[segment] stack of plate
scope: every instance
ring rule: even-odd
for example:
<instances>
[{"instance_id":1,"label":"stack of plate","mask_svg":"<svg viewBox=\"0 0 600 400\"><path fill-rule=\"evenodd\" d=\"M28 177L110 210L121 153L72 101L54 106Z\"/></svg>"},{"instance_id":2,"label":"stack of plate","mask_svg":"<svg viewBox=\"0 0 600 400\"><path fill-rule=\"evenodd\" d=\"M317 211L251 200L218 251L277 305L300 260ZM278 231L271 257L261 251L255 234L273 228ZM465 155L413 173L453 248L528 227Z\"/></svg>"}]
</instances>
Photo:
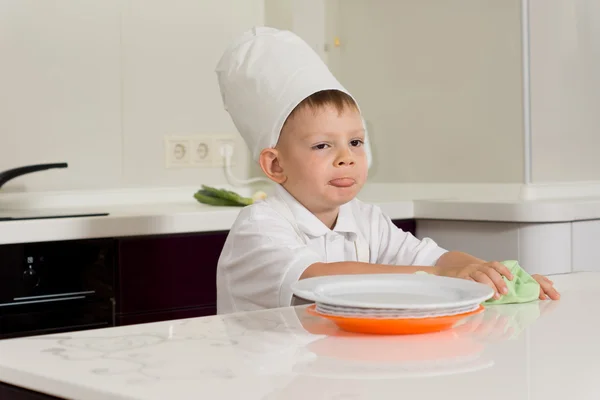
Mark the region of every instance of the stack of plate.
<instances>
[{"instance_id":1,"label":"stack of plate","mask_svg":"<svg viewBox=\"0 0 600 400\"><path fill-rule=\"evenodd\" d=\"M316 277L299 281L292 286L293 294L316 303L309 308L309 312L332 320L343 330L365 333L392 334L421 333L439 331L450 328L463 319L483 310L481 303L493 296L494 292L489 286L468 280L419 274L371 274L367 275L343 275Z\"/></svg>"}]
</instances>

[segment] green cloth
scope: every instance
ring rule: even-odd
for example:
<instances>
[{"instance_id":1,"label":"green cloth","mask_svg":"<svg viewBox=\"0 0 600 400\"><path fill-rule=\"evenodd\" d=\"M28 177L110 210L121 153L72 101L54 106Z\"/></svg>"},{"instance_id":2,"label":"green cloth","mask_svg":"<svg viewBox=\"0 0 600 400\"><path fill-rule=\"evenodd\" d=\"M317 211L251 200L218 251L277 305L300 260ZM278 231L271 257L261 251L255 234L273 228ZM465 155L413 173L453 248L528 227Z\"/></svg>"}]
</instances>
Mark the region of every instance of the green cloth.
<instances>
[{"instance_id":1,"label":"green cloth","mask_svg":"<svg viewBox=\"0 0 600 400\"><path fill-rule=\"evenodd\" d=\"M461 325L468 327L472 325L469 329L476 333L484 327L489 327L493 328L486 339L494 338L498 340L505 340L518 338L525 328L529 326L543 314L551 311L560 302L532 302L539 298L540 285L532 276L522 269L517 261L509 260L501 262L510 270L513 276L513 280L503 277L509 291L498 300L490 299L482 303L486 306L485 313L478 314L460 323L457 329L461 329ZM416 273L426 273L420 271Z\"/></svg>"},{"instance_id":2,"label":"green cloth","mask_svg":"<svg viewBox=\"0 0 600 400\"><path fill-rule=\"evenodd\" d=\"M503 277L508 289L508 293L501 296L501 298L497 300L492 298L482 303L486 305L509 304L514 303L526 303L538 299L540 291L540 286L538 282L520 266L518 262L513 260L509 260L501 262L511 271L513 277L512 281L505 277ZM416 271L417 274L421 273L427 274L423 271Z\"/></svg>"},{"instance_id":3,"label":"green cloth","mask_svg":"<svg viewBox=\"0 0 600 400\"><path fill-rule=\"evenodd\" d=\"M538 282L520 266L518 262L513 260L509 260L501 262L510 270L513 276L512 281L505 277L503 277L508 289L508 293L501 296L501 298L497 300L491 298L482 304L487 305L521 303L529 302L539 298L540 290L540 286Z\"/></svg>"}]
</instances>

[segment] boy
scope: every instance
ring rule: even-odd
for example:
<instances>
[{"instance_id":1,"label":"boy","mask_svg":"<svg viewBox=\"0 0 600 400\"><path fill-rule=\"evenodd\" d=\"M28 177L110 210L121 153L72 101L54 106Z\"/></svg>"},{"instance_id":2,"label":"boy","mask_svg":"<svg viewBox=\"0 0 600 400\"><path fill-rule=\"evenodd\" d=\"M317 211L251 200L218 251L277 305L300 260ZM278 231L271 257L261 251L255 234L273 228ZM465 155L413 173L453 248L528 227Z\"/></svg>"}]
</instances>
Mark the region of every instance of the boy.
<instances>
[{"instance_id":1,"label":"boy","mask_svg":"<svg viewBox=\"0 0 600 400\"><path fill-rule=\"evenodd\" d=\"M484 261L464 253L442 249L431 239L420 240L394 226L378 207L363 203L356 198L367 178L369 152L364 123L357 102L335 78L314 51L294 33L268 28L254 28L237 39L221 58L216 70L225 107L266 176L276 184L276 194L264 201L242 209L230 232L219 260L217 272L217 310L219 314L293 305L295 300L290 287L297 280L318 276L339 274L412 273L419 271L445 276L469 279L490 285L495 291L495 299L506 291L503 275L512 280L511 272L501 263ZM540 299L560 297L547 278L535 275L541 287Z\"/></svg>"}]
</instances>

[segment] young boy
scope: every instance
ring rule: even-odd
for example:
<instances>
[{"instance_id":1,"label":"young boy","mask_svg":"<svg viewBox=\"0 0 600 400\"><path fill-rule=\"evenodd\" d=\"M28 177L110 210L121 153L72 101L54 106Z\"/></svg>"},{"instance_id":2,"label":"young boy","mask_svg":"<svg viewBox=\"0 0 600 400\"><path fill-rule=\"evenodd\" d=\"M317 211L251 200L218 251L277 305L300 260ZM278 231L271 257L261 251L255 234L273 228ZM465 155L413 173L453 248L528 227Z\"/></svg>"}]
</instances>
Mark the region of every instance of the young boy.
<instances>
[{"instance_id":1,"label":"young boy","mask_svg":"<svg viewBox=\"0 0 600 400\"><path fill-rule=\"evenodd\" d=\"M237 39L221 58L216 70L225 107L266 176L276 184L276 194L263 201L242 209L230 232L219 260L217 272L217 313L226 313L287 306L296 303L290 287L298 279L337 274L409 273L423 271L438 275L468 279L487 284L495 290L495 299L505 293L506 285L502 277L512 278L509 269L497 262L487 262L464 253L442 249L431 238L420 240L396 227L378 207L364 203L356 198L367 178L369 153L364 123L357 102L335 78L314 51L294 33L268 28L254 28ZM558 299L559 295L546 277L535 275L535 279L541 284L540 299Z\"/></svg>"}]
</instances>

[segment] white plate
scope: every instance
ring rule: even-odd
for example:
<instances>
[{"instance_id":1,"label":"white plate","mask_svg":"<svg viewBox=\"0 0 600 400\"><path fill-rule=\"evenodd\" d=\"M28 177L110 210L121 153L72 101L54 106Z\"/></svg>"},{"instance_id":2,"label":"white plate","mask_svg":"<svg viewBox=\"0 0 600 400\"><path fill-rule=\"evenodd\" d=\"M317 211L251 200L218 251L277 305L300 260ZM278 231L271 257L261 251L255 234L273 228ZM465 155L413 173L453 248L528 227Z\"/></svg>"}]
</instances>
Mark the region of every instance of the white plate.
<instances>
[{"instance_id":1,"label":"white plate","mask_svg":"<svg viewBox=\"0 0 600 400\"><path fill-rule=\"evenodd\" d=\"M316 311L322 314L337 316L341 316L359 318L384 319L411 319L437 317L454 315L466 313L476 310L480 304L471 305L460 307L433 309L415 310L407 310L401 309L397 310L389 309L374 309L334 306L321 303L316 303Z\"/></svg>"},{"instance_id":2,"label":"white plate","mask_svg":"<svg viewBox=\"0 0 600 400\"><path fill-rule=\"evenodd\" d=\"M468 312L473 311L479 307L479 304L470 304L466 306L437 308L435 309L399 309L377 308L352 307L344 306L340 306L317 302L315 307L318 309L328 310L331 312L352 312L364 314L384 314L403 315L407 315L421 312L452 313Z\"/></svg>"},{"instance_id":3,"label":"white plate","mask_svg":"<svg viewBox=\"0 0 600 400\"><path fill-rule=\"evenodd\" d=\"M415 274L358 274L354 275L344 275L326 276L304 279L294 283L291 288L295 295L306 300L330 305L365 308L409 309L416 310L460 307L483 303L494 295L493 289L486 285L463 279L442 277L433 275Z\"/></svg>"}]
</instances>

